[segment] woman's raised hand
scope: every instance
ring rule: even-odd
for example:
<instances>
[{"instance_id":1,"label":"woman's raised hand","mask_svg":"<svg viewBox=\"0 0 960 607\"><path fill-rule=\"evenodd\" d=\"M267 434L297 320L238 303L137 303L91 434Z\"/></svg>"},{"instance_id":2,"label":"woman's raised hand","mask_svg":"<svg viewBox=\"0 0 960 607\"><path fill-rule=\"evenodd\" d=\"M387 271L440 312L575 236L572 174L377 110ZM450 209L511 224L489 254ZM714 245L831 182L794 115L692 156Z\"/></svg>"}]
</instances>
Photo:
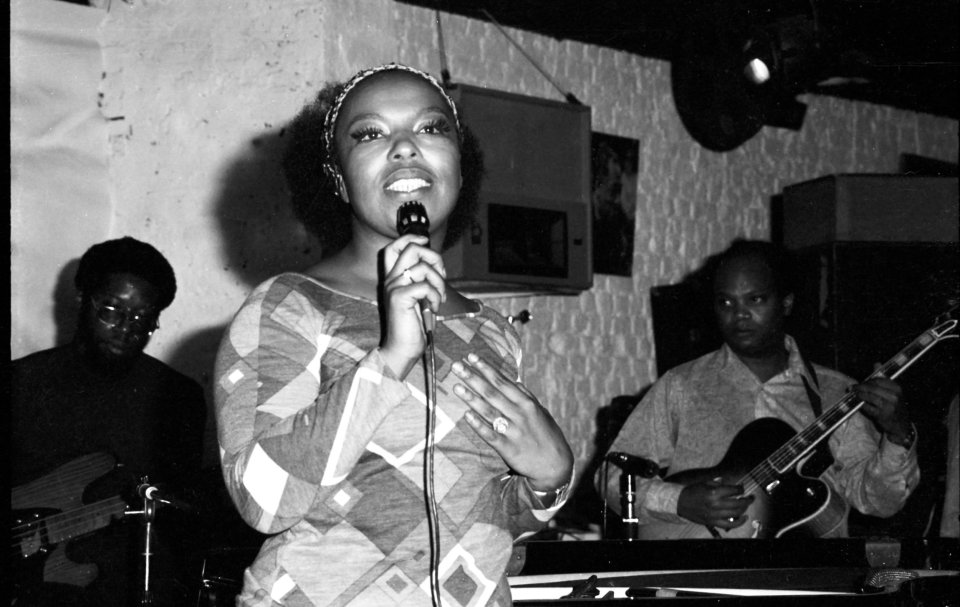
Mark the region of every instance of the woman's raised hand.
<instances>
[{"instance_id":1,"label":"woman's raised hand","mask_svg":"<svg viewBox=\"0 0 960 607\"><path fill-rule=\"evenodd\" d=\"M385 325L382 332L380 347L381 354L390 368L402 379L406 376L422 355L426 343L419 301L425 300L434 314L438 311L441 303L446 297L445 271L441 255L428 247L428 238L410 234L399 238L383 249L383 262L384 274L382 303L385 307Z\"/></svg>"},{"instance_id":2,"label":"woman's raised hand","mask_svg":"<svg viewBox=\"0 0 960 607\"><path fill-rule=\"evenodd\" d=\"M454 392L472 409L465 414L467 421L487 443L496 450L511 469L528 478L533 489L544 491L554 490L571 480L573 464L573 455L563 434L553 418L524 385L505 376L497 369L471 353L466 360L454 362L452 370L463 383L455 385Z\"/></svg>"}]
</instances>

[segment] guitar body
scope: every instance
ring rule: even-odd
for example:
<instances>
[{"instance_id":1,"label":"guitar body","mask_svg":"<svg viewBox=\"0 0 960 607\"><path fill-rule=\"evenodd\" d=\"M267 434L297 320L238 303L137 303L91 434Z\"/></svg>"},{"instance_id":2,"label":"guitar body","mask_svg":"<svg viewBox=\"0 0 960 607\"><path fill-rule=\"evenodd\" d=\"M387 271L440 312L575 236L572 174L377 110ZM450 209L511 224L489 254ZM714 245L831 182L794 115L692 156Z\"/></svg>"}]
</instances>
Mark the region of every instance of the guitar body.
<instances>
[{"instance_id":1,"label":"guitar body","mask_svg":"<svg viewBox=\"0 0 960 607\"><path fill-rule=\"evenodd\" d=\"M90 504L83 504L82 495L88 484L113 470L116 461L108 454L98 453L81 457L61 466L43 477L11 489L11 561L13 586L18 589L45 582L53 582L78 586L87 586L98 576L96 564L72 562L66 555L66 542L106 526L125 511L126 503L118 497L113 497Z\"/></svg>"},{"instance_id":2,"label":"guitar body","mask_svg":"<svg viewBox=\"0 0 960 607\"><path fill-rule=\"evenodd\" d=\"M724 538L772 538L792 534L819 537L829 534L844 522L847 512L845 503L827 484L816 476L803 475L804 466L809 458L771 482L753 491L755 499L746 512L747 522L729 531L715 530ZM721 478L724 483L737 484L760 463L797 433L786 423L776 418L761 418L750 423L737 434L722 461L714 467L686 470L667 477L665 481L686 485ZM707 539L714 537L706 526L692 523L677 524L656 522L638 526L639 539Z\"/></svg>"}]
</instances>

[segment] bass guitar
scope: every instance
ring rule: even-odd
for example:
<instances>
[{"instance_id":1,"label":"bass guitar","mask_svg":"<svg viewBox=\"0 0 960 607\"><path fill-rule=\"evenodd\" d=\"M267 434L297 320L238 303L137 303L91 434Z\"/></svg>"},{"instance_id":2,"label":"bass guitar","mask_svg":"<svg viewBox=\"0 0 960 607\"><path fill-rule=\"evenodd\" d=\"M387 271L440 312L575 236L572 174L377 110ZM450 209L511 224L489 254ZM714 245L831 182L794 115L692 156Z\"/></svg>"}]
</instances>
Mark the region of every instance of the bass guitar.
<instances>
[{"instance_id":1,"label":"bass guitar","mask_svg":"<svg viewBox=\"0 0 960 607\"><path fill-rule=\"evenodd\" d=\"M714 467L687 470L668 476L665 481L686 485L720 478L726 483L743 485L745 495L756 497L746 513L748 522L728 531L693 523L667 523L655 522L638 526L637 532L639 539L707 539L711 537L748 538L772 538L791 533L820 537L828 535L842 524L847 514L847 504L818 475L823 472L822 466L815 474L805 473L805 466L813 460L816 447L863 405L851 391L823 413L809 426L797 433L787 423L775 418L761 418L745 426L735 437L722 461ZM869 376L895 379L940 341L958 337L954 308L939 317L935 323Z\"/></svg>"},{"instance_id":2,"label":"bass guitar","mask_svg":"<svg viewBox=\"0 0 960 607\"><path fill-rule=\"evenodd\" d=\"M98 575L97 566L91 563L76 563L67 558L64 545L68 540L91 533L108 525L115 519L123 516L128 504L117 495L88 504L82 504L82 494L88 484L114 469L116 463L113 457L104 453L95 453L78 458L29 483L13 488L11 492L11 552L9 561L15 571L11 575L15 590L42 582L54 582L78 586L88 586Z\"/></svg>"}]
</instances>

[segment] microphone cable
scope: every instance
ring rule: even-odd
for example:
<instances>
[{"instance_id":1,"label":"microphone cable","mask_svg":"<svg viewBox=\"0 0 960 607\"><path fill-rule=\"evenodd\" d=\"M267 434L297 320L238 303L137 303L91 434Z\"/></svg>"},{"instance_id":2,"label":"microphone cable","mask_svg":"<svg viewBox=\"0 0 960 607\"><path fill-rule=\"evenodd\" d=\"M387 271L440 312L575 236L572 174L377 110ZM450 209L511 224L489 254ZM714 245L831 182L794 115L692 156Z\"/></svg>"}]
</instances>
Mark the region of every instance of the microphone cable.
<instances>
[{"instance_id":1,"label":"microphone cable","mask_svg":"<svg viewBox=\"0 0 960 607\"><path fill-rule=\"evenodd\" d=\"M600 491L602 494L601 531L601 539L609 539L608 524L608 507L607 486L609 478L609 461L605 456L601 462L601 476Z\"/></svg>"},{"instance_id":2,"label":"microphone cable","mask_svg":"<svg viewBox=\"0 0 960 607\"><path fill-rule=\"evenodd\" d=\"M424 476L425 498L427 509L430 546L430 577L431 597L434 607L442 607L439 579L440 536L434 480L434 459L436 435L436 363L433 329L425 331L427 345L424 354L425 385L426 389L427 413L426 443L424 457Z\"/></svg>"},{"instance_id":3,"label":"microphone cable","mask_svg":"<svg viewBox=\"0 0 960 607\"><path fill-rule=\"evenodd\" d=\"M423 300L420 305L426 342L423 356L424 370L424 380L427 414L426 441L424 454L423 478L425 503L427 512L430 552L430 578L431 600L434 607L442 607L439 579L440 537L434 478L434 462L436 435L436 361L434 337L435 316ZM408 201L399 207L397 213L397 230L399 235L416 234L429 238L429 220L422 204L417 201Z\"/></svg>"}]
</instances>

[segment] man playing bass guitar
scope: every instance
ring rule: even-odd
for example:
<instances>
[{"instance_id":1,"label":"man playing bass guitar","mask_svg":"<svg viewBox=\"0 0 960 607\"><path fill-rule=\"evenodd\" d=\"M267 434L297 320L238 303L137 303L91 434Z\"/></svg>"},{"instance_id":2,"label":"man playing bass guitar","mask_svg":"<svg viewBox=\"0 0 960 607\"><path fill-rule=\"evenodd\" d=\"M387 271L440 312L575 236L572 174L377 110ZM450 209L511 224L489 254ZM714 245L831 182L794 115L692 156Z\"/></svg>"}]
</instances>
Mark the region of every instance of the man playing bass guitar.
<instances>
[{"instance_id":1,"label":"man playing bass guitar","mask_svg":"<svg viewBox=\"0 0 960 607\"><path fill-rule=\"evenodd\" d=\"M783 326L795 302L788 254L770 242L738 240L710 263L714 312L724 343L718 350L672 369L656 382L630 416L609 450L632 454L655 461L666 477L638 479L635 511L642 539L711 537L776 537L790 530L825 537L847 536L846 514L851 506L863 513L887 518L900 510L919 480L915 430L901 399L902 391L895 382L879 374L860 384L839 372L806 362ZM864 403L833 429L824 429L819 445L794 479L765 479L763 466L747 471L795 433L818 423L821 410L846 397ZM614 509L619 508L619 475L611 473L603 490ZM788 489L786 480L808 482ZM782 500L770 501L780 491Z\"/></svg>"},{"instance_id":2,"label":"man playing bass guitar","mask_svg":"<svg viewBox=\"0 0 960 607\"><path fill-rule=\"evenodd\" d=\"M143 351L159 326L160 313L174 301L177 280L168 261L153 245L128 237L96 243L82 255L74 278L78 307L75 336L70 343L13 360L10 367L11 531L10 585L17 607L128 607L139 602L149 573L153 606L186 605L179 583L185 545L192 540L192 517L166 512L160 516L151 541L151 552L157 554L148 570L143 563L144 542L141 527L133 517L123 518L127 502L143 504L136 492L137 479L148 474L151 482L184 484L199 472L205 409L202 386Z\"/></svg>"}]
</instances>

